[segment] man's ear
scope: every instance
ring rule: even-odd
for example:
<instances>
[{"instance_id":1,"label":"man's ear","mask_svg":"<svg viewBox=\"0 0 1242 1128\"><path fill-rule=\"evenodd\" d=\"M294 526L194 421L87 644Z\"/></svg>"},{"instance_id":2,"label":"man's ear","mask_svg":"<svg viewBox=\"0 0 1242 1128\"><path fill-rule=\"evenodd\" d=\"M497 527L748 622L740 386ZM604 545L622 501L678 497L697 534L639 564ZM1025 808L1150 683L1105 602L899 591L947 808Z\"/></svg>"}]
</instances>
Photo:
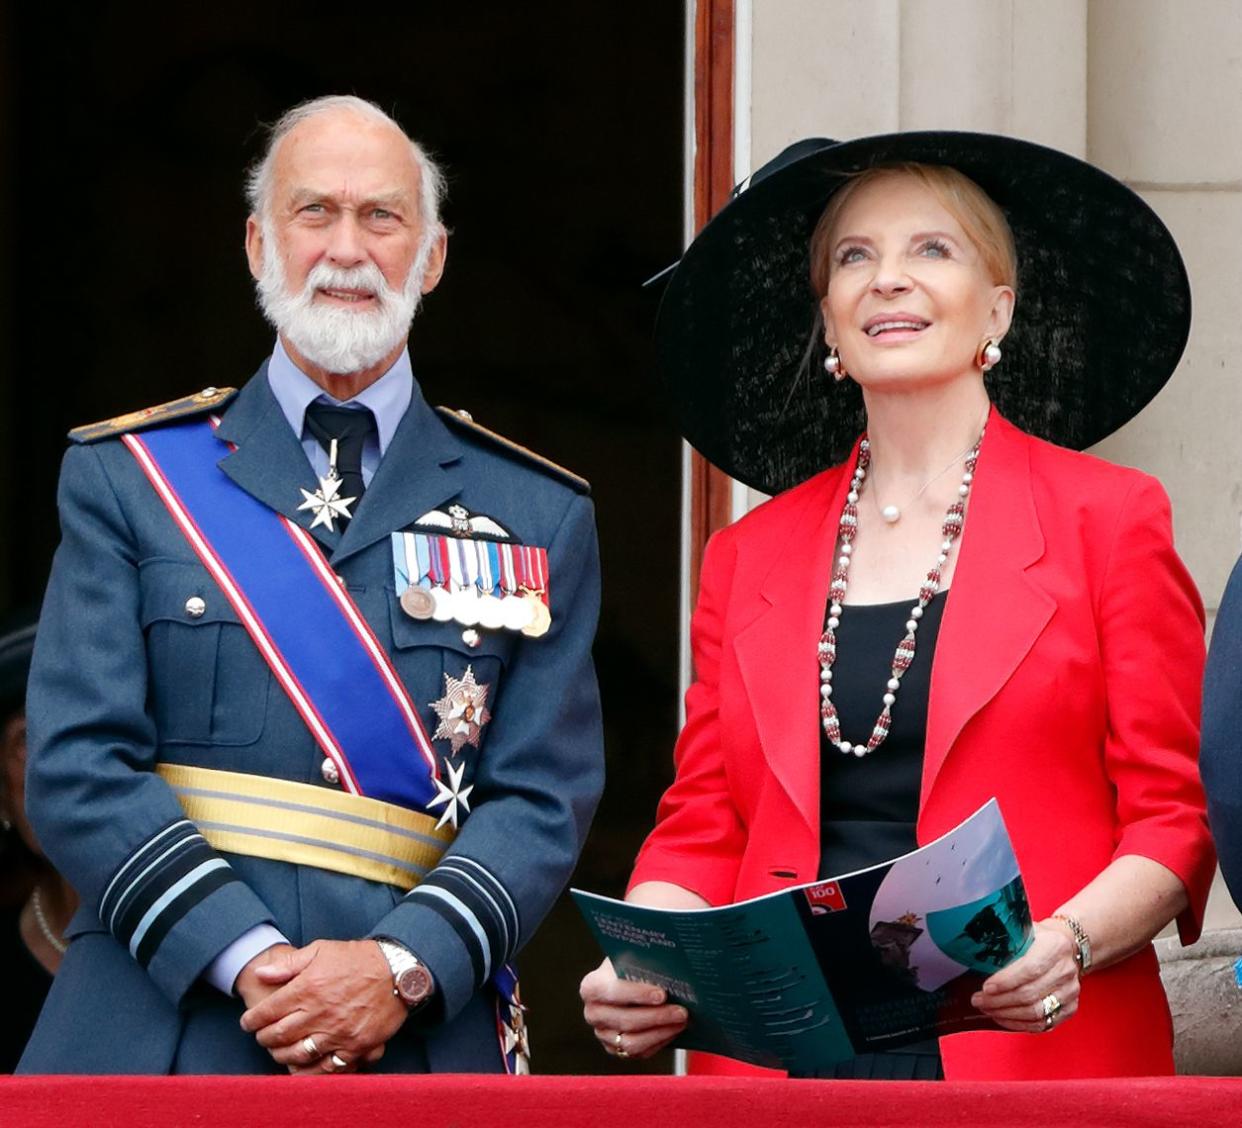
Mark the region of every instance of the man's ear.
<instances>
[{"instance_id":1,"label":"man's ear","mask_svg":"<svg viewBox=\"0 0 1242 1128\"><path fill-rule=\"evenodd\" d=\"M434 290L441 280L445 269L447 257L447 231L441 226L430 249L421 288L422 294L427 294Z\"/></svg>"},{"instance_id":2,"label":"man's ear","mask_svg":"<svg viewBox=\"0 0 1242 1128\"><path fill-rule=\"evenodd\" d=\"M246 223L244 244L249 266L250 273L257 280L262 276L264 240L261 222L256 215L252 214L247 219Z\"/></svg>"}]
</instances>

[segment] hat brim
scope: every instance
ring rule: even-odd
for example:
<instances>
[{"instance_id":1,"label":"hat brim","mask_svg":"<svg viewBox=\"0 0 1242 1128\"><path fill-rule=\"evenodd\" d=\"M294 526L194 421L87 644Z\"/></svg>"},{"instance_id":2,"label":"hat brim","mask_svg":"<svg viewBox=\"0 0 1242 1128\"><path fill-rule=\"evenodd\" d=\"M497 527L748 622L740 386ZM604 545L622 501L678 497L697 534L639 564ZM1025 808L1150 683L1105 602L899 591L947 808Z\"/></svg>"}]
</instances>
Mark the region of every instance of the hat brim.
<instances>
[{"instance_id":1,"label":"hat brim","mask_svg":"<svg viewBox=\"0 0 1242 1128\"><path fill-rule=\"evenodd\" d=\"M777 493L844 459L865 422L860 391L851 380L836 386L823 372L824 343L813 338L819 299L810 285L809 244L814 227L829 199L850 174L898 161L953 166L974 181L1000 205L1012 227L1018 258L1017 303L1002 362L987 375L988 391L1004 415L1030 433L1078 450L1096 443L1134 417L1166 384L1185 348L1190 326L1190 288L1184 264L1171 234L1149 206L1125 185L1095 167L1059 151L1013 138L962 132L921 132L876 136L825 146L785 165L738 195L698 234L670 278L657 317L656 342L661 378L685 438L714 464L755 489Z\"/></svg>"}]
</instances>

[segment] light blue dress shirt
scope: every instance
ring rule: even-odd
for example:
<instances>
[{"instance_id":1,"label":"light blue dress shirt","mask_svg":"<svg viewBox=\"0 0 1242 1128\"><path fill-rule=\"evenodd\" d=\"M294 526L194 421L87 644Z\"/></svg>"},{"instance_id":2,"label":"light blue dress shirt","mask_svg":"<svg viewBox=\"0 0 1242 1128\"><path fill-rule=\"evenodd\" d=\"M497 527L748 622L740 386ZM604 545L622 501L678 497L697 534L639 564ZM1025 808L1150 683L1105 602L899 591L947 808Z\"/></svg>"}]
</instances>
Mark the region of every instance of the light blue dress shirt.
<instances>
[{"instance_id":1,"label":"light blue dress shirt","mask_svg":"<svg viewBox=\"0 0 1242 1128\"><path fill-rule=\"evenodd\" d=\"M325 476L329 468L328 455L319 442L304 427L306 407L317 399L331 405L371 410L376 423L376 433L367 439L362 453L362 474L365 485L369 485L380 461L410 404L413 390L412 368L407 348L384 375L348 401L338 401L326 393L291 360L278 337L268 365L267 378L274 396L294 433L298 436L316 475ZM249 930L231 944L209 965L204 974L208 982L225 993L231 993L238 974L253 957L275 944L288 943L287 938L271 924L263 924Z\"/></svg>"},{"instance_id":2,"label":"light blue dress shirt","mask_svg":"<svg viewBox=\"0 0 1242 1128\"><path fill-rule=\"evenodd\" d=\"M268 365L267 376L272 392L294 432L298 436L317 476L325 476L328 469L328 455L319 442L303 427L306 407L317 399L332 406L370 409L376 423L377 435L367 438L362 457L362 474L367 486L410 404L413 388L413 376L408 350L404 350L388 371L356 396L347 401L339 401L330 396L292 361L278 338Z\"/></svg>"}]
</instances>

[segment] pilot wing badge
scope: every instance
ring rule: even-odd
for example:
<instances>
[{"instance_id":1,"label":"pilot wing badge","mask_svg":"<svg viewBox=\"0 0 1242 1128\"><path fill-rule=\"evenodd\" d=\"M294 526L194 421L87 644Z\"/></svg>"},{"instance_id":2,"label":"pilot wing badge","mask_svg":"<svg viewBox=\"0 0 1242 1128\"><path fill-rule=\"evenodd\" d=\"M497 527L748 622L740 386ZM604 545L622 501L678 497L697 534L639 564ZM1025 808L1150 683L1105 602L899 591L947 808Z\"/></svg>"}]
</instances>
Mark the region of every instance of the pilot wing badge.
<instances>
[{"instance_id":1,"label":"pilot wing badge","mask_svg":"<svg viewBox=\"0 0 1242 1128\"><path fill-rule=\"evenodd\" d=\"M445 511L433 510L425 514L415 522L415 527L441 529L456 537L467 538L480 536L492 539L508 541L512 539L512 534L496 520L483 514L472 514L463 506L454 504Z\"/></svg>"}]
</instances>

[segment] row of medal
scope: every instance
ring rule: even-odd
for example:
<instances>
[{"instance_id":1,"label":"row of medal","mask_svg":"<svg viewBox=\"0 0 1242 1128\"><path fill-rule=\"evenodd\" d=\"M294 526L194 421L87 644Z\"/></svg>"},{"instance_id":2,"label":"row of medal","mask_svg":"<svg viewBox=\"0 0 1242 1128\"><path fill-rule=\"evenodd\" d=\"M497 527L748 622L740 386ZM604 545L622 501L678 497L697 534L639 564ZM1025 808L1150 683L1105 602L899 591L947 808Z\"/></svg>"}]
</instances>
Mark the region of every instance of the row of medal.
<instances>
[{"instance_id":1,"label":"row of medal","mask_svg":"<svg viewBox=\"0 0 1242 1128\"><path fill-rule=\"evenodd\" d=\"M396 584L402 610L416 620L454 621L466 627L515 630L529 637L541 637L552 625L548 601L548 562L545 548L405 531L392 535Z\"/></svg>"}]
</instances>

